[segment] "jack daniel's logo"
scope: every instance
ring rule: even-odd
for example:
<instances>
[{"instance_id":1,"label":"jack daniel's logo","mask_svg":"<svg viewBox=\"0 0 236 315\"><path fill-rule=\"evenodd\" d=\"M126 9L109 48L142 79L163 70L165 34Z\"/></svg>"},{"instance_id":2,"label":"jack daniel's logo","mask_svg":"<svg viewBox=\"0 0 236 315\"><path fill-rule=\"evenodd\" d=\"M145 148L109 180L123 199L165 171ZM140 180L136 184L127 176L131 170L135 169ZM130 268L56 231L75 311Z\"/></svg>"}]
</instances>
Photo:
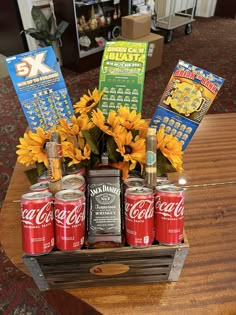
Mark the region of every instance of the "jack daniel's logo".
<instances>
[{"instance_id":1,"label":"jack daniel's logo","mask_svg":"<svg viewBox=\"0 0 236 315\"><path fill-rule=\"evenodd\" d=\"M118 196L120 195L120 188L113 186L115 185L110 185L102 184L100 185L91 185L90 192L90 196L92 197L99 194L104 193L110 193L114 194Z\"/></svg>"},{"instance_id":2,"label":"jack daniel's logo","mask_svg":"<svg viewBox=\"0 0 236 315\"><path fill-rule=\"evenodd\" d=\"M90 213L89 211L90 219L90 227L89 231L90 233L95 231L101 233L120 233L120 229L121 211L120 212L121 203L120 199L121 195L121 189L119 183L96 183L89 186L89 193Z\"/></svg>"}]
</instances>

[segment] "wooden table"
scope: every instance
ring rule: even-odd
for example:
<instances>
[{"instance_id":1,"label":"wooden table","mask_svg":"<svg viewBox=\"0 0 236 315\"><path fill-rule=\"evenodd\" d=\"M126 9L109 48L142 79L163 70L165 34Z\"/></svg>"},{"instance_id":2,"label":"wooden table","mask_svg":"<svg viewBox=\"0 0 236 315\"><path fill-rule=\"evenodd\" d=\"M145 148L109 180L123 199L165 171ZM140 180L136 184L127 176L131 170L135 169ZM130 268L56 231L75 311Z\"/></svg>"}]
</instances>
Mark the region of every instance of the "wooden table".
<instances>
[{"instance_id":1,"label":"wooden table","mask_svg":"<svg viewBox=\"0 0 236 315\"><path fill-rule=\"evenodd\" d=\"M231 315L236 314L236 143L234 139L236 132L236 113L224 114L206 115L185 152L184 159L184 173L181 177L187 180L187 186L185 202L185 228L190 245L190 249L183 269L179 281L174 283L159 283L155 284L89 288L67 290L68 292L81 298L106 315L131 314L187 315ZM28 191L29 184L23 173L25 169L22 165L16 164L14 172L2 210L1 217L1 240L7 255L18 268L27 273L26 269L22 261L20 220L20 204L14 200L19 200L22 194ZM169 177L174 180L178 180L180 176L174 174Z\"/></svg>"}]
</instances>

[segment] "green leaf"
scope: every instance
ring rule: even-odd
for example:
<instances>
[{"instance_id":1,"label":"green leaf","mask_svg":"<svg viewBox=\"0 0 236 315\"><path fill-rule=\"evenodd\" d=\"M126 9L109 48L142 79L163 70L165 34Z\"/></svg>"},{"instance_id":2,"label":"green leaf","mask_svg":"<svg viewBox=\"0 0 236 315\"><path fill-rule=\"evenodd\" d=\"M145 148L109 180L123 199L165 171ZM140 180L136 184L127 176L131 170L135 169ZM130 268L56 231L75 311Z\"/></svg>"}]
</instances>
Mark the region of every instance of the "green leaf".
<instances>
[{"instance_id":1,"label":"green leaf","mask_svg":"<svg viewBox=\"0 0 236 315\"><path fill-rule=\"evenodd\" d=\"M176 170L171 164L169 160L164 156L160 150L157 150L157 176L162 176L162 175L167 173L176 172Z\"/></svg>"},{"instance_id":2,"label":"green leaf","mask_svg":"<svg viewBox=\"0 0 236 315\"><path fill-rule=\"evenodd\" d=\"M41 9L35 6L33 6L31 12L32 17L34 21L36 28L36 29L50 33L50 31L49 27L48 22L45 16L41 10Z\"/></svg>"},{"instance_id":3,"label":"green leaf","mask_svg":"<svg viewBox=\"0 0 236 315\"><path fill-rule=\"evenodd\" d=\"M31 28L21 31L20 34L24 33L23 32L40 41L40 45L42 43L46 46L52 45L53 41L54 41L58 40L66 29L68 27L69 23L65 21L61 21L61 22L56 29L53 35L51 32L51 29L53 21L53 17L52 13L48 19L47 19L41 10L41 9L36 6L33 6L31 12L32 17L34 21L36 28Z\"/></svg>"},{"instance_id":4,"label":"green leaf","mask_svg":"<svg viewBox=\"0 0 236 315\"><path fill-rule=\"evenodd\" d=\"M87 169L93 169L97 167L97 165L101 162L99 156L92 154L91 153L90 160L88 160Z\"/></svg>"},{"instance_id":5,"label":"green leaf","mask_svg":"<svg viewBox=\"0 0 236 315\"><path fill-rule=\"evenodd\" d=\"M47 21L49 30L51 30L52 26L53 19L53 15L51 14Z\"/></svg>"},{"instance_id":6,"label":"green leaf","mask_svg":"<svg viewBox=\"0 0 236 315\"><path fill-rule=\"evenodd\" d=\"M22 30L20 33L20 34L25 33L30 35L31 31L32 33L36 32L40 32L36 29L34 28L30 28L26 30Z\"/></svg>"},{"instance_id":7,"label":"green leaf","mask_svg":"<svg viewBox=\"0 0 236 315\"><path fill-rule=\"evenodd\" d=\"M25 30L25 33L38 40L48 40L50 38L50 34L46 32L41 31L31 28L32 29Z\"/></svg>"},{"instance_id":8,"label":"green leaf","mask_svg":"<svg viewBox=\"0 0 236 315\"><path fill-rule=\"evenodd\" d=\"M38 176L38 172L37 168L33 168L33 169L26 170L25 173L27 177L30 182L31 185L35 184L36 183L37 183Z\"/></svg>"},{"instance_id":9,"label":"green leaf","mask_svg":"<svg viewBox=\"0 0 236 315\"><path fill-rule=\"evenodd\" d=\"M93 138L89 131L85 130L86 131L82 131L82 134L88 144L90 148L93 153L98 155L99 153L98 147L97 147L96 143L95 143Z\"/></svg>"},{"instance_id":10,"label":"green leaf","mask_svg":"<svg viewBox=\"0 0 236 315\"><path fill-rule=\"evenodd\" d=\"M117 147L117 145L113 137L109 136L107 139L107 151L109 159L113 162L116 162L121 161L121 157L120 153L116 151Z\"/></svg>"},{"instance_id":11,"label":"green leaf","mask_svg":"<svg viewBox=\"0 0 236 315\"><path fill-rule=\"evenodd\" d=\"M99 146L99 144L101 140L101 138L103 134L101 130L96 126L95 126L89 130L90 133L94 140L94 142L96 142Z\"/></svg>"},{"instance_id":12,"label":"green leaf","mask_svg":"<svg viewBox=\"0 0 236 315\"><path fill-rule=\"evenodd\" d=\"M59 25L57 26L54 36L57 39L59 39L64 32L67 28L69 25L69 23L65 21L61 21Z\"/></svg>"}]
</instances>

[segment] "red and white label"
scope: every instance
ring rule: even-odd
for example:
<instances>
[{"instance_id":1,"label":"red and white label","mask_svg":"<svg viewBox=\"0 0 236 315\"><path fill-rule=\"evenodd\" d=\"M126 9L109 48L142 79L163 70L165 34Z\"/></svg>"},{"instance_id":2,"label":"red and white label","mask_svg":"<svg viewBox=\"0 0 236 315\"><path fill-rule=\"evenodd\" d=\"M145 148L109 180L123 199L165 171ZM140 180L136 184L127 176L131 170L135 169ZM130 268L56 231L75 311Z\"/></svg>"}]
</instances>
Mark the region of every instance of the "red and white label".
<instances>
[{"instance_id":1,"label":"red and white label","mask_svg":"<svg viewBox=\"0 0 236 315\"><path fill-rule=\"evenodd\" d=\"M54 237L54 232L53 209L51 197L44 200L22 200L21 205L21 213L22 235L22 247L24 252L28 254L34 255L38 255L46 253L52 250L55 244Z\"/></svg>"},{"instance_id":2,"label":"red and white label","mask_svg":"<svg viewBox=\"0 0 236 315\"><path fill-rule=\"evenodd\" d=\"M184 198L183 191L177 193L157 191L155 194L155 239L159 242L168 245L172 245L180 243L183 239L184 214Z\"/></svg>"},{"instance_id":3,"label":"red and white label","mask_svg":"<svg viewBox=\"0 0 236 315\"><path fill-rule=\"evenodd\" d=\"M137 247L144 247L152 244L154 237L153 233L154 225L154 201L153 194L145 196L138 196L134 198L126 195L125 200L125 223L126 237L126 241L130 246Z\"/></svg>"},{"instance_id":4,"label":"red and white label","mask_svg":"<svg viewBox=\"0 0 236 315\"><path fill-rule=\"evenodd\" d=\"M58 249L63 250L73 250L78 249L82 247L84 243L85 229L85 198L78 199L80 200L70 202L68 201L55 200L55 219L56 241L56 245Z\"/></svg>"}]
</instances>

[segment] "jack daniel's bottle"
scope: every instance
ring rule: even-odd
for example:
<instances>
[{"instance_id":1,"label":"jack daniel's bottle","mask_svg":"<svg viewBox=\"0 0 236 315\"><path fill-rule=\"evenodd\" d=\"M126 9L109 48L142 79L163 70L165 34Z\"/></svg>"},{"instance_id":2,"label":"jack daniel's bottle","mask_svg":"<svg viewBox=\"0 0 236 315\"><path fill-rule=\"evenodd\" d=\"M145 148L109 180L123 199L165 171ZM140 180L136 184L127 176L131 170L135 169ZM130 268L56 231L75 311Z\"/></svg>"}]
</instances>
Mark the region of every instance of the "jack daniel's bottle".
<instances>
[{"instance_id":1,"label":"jack daniel's bottle","mask_svg":"<svg viewBox=\"0 0 236 315\"><path fill-rule=\"evenodd\" d=\"M87 199L88 203L87 207L88 229L87 244L88 248L98 248L122 246L122 224L123 194L121 180L121 170L106 167L93 170L90 170L88 174Z\"/></svg>"}]
</instances>

